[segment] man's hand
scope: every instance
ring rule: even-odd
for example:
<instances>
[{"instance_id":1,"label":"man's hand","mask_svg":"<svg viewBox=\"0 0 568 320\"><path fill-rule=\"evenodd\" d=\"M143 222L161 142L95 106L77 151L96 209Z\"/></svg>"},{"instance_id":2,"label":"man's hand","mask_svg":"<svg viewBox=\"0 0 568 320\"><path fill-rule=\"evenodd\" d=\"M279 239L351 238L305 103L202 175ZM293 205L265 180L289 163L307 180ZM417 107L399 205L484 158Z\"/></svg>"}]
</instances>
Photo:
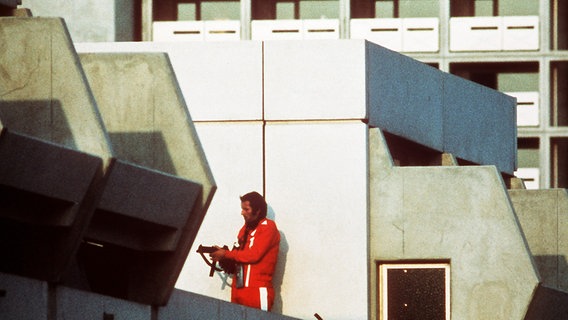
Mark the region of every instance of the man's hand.
<instances>
[{"instance_id":1,"label":"man's hand","mask_svg":"<svg viewBox=\"0 0 568 320\"><path fill-rule=\"evenodd\" d=\"M227 251L227 250L217 246L214 246L217 250L211 253L210 254L210 258L215 262L222 260L224 258Z\"/></svg>"}]
</instances>

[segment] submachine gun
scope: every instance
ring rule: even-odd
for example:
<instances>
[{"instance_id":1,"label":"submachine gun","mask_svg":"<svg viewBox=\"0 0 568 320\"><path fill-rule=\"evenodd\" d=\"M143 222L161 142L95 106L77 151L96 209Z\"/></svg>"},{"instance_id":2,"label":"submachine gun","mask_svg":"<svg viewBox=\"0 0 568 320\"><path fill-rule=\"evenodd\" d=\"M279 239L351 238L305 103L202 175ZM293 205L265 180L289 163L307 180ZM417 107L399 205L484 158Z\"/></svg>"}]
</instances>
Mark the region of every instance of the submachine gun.
<instances>
[{"instance_id":1,"label":"submachine gun","mask_svg":"<svg viewBox=\"0 0 568 320\"><path fill-rule=\"evenodd\" d=\"M214 246L207 246L199 245L197 251L201 256L205 262L210 268L209 277L212 277L216 271L220 272L224 272L228 274L234 274L236 270L236 265L234 261L227 259L223 259L217 262L212 261L208 260L205 254L212 253L220 249ZM221 249L229 250L228 246L224 245Z\"/></svg>"}]
</instances>

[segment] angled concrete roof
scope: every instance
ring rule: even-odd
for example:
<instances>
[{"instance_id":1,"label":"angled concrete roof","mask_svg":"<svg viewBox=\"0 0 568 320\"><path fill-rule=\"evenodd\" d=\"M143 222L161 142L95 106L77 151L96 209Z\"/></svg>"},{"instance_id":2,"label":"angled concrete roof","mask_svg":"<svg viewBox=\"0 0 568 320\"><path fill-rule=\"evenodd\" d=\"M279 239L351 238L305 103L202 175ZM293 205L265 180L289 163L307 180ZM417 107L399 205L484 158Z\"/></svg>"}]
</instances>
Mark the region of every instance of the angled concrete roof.
<instances>
[{"instance_id":1,"label":"angled concrete roof","mask_svg":"<svg viewBox=\"0 0 568 320\"><path fill-rule=\"evenodd\" d=\"M150 304L165 304L174 287L177 278L214 193L216 186L166 54L86 56L82 64L71 42L63 20L56 18L0 18L0 70L0 197L8 210L0 210L0 216L6 220L0 226L1 251L7 258L0 263L0 270L80 287L87 281L92 291ZM97 97L96 102L82 65L88 66L88 75ZM74 278L69 270L78 271L85 279Z\"/></svg>"},{"instance_id":2,"label":"angled concrete roof","mask_svg":"<svg viewBox=\"0 0 568 320\"><path fill-rule=\"evenodd\" d=\"M85 77L62 19L0 18L0 119L0 181L3 206L0 215L6 220L0 225L2 260L0 266L1 270L52 281L60 281L79 244L86 224L90 219L94 206L93 202L85 199L93 197L102 182L105 161L112 153L108 138L94 99L85 81Z\"/></svg>"}]
</instances>

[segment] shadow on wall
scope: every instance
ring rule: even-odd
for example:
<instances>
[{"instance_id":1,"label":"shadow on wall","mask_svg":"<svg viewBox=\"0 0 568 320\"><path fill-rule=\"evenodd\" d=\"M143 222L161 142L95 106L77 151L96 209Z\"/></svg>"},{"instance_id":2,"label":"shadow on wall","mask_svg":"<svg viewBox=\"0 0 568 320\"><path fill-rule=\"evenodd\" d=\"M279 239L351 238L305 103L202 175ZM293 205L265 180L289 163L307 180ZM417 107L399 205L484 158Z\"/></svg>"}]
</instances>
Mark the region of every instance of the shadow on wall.
<instances>
[{"instance_id":1,"label":"shadow on wall","mask_svg":"<svg viewBox=\"0 0 568 320\"><path fill-rule=\"evenodd\" d=\"M536 264L544 286L560 290L568 293L568 279L565 279L565 277L568 273L568 262L566 256L560 255L534 255L534 259Z\"/></svg>"},{"instance_id":2,"label":"shadow on wall","mask_svg":"<svg viewBox=\"0 0 568 320\"><path fill-rule=\"evenodd\" d=\"M281 293L281 289L283 281L284 276L287 257L287 254L289 250L289 245L286 238L285 233L279 228L280 236L280 246L277 265L273 277L273 284L275 292L275 298L273 307L271 312L282 314L283 310L283 302ZM276 215L272 207L268 206L267 218L276 222L277 226Z\"/></svg>"},{"instance_id":3,"label":"shadow on wall","mask_svg":"<svg viewBox=\"0 0 568 320\"><path fill-rule=\"evenodd\" d=\"M77 148L64 110L59 100L21 100L7 101L0 101L0 121L4 127L11 131L54 143L60 144L68 148L73 149Z\"/></svg>"},{"instance_id":4,"label":"shadow on wall","mask_svg":"<svg viewBox=\"0 0 568 320\"><path fill-rule=\"evenodd\" d=\"M153 132L112 132L108 134L116 157L138 165L150 168L174 175L177 175L176 170L165 140L161 132L151 131Z\"/></svg>"}]
</instances>

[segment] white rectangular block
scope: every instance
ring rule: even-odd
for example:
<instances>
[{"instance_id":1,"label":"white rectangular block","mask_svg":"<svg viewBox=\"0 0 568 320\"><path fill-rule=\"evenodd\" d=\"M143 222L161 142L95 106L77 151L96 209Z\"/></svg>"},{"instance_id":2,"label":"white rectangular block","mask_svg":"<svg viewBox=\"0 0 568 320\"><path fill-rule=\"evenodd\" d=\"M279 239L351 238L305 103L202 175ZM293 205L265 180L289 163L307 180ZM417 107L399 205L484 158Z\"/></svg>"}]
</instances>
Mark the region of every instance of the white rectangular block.
<instances>
[{"instance_id":1,"label":"white rectangular block","mask_svg":"<svg viewBox=\"0 0 568 320\"><path fill-rule=\"evenodd\" d=\"M303 21L303 39L339 39L339 20L335 19L308 19Z\"/></svg>"},{"instance_id":2,"label":"white rectangular block","mask_svg":"<svg viewBox=\"0 0 568 320\"><path fill-rule=\"evenodd\" d=\"M507 92L506 94L510 95L517 98L517 126L539 126L539 92Z\"/></svg>"},{"instance_id":3,"label":"white rectangular block","mask_svg":"<svg viewBox=\"0 0 568 320\"><path fill-rule=\"evenodd\" d=\"M251 23L251 40L301 40L303 37L303 25L301 20L253 20Z\"/></svg>"},{"instance_id":4,"label":"white rectangular block","mask_svg":"<svg viewBox=\"0 0 568 320\"><path fill-rule=\"evenodd\" d=\"M400 52L403 46L402 29L402 19L394 18L389 18L385 19L351 19L350 25L351 39L365 39L372 42L392 50Z\"/></svg>"},{"instance_id":5,"label":"white rectangular block","mask_svg":"<svg viewBox=\"0 0 568 320\"><path fill-rule=\"evenodd\" d=\"M402 21L402 52L435 52L439 51L439 18L404 18Z\"/></svg>"},{"instance_id":6,"label":"white rectangular block","mask_svg":"<svg viewBox=\"0 0 568 320\"><path fill-rule=\"evenodd\" d=\"M236 41L240 40L240 21L232 20L215 21L211 20L212 21L205 21L204 23L205 41Z\"/></svg>"},{"instance_id":7,"label":"white rectangular block","mask_svg":"<svg viewBox=\"0 0 568 320\"><path fill-rule=\"evenodd\" d=\"M266 194L268 203L273 209L276 222L282 235L280 256L285 258L285 272L277 278L281 284L282 313L301 319L313 318L314 311L331 315L336 319L367 319L367 276L367 196L367 125L360 121L321 122L269 123L266 127ZM337 294L337 284L349 283L349 294ZM323 266L333 266L333 274L314 271ZM340 257L329 253L330 248L341 253ZM315 266L316 269L306 268L306 265Z\"/></svg>"},{"instance_id":8,"label":"white rectangular block","mask_svg":"<svg viewBox=\"0 0 568 320\"><path fill-rule=\"evenodd\" d=\"M500 51L502 48L502 24L501 17L455 17L450 19L450 51Z\"/></svg>"},{"instance_id":9,"label":"white rectangular block","mask_svg":"<svg viewBox=\"0 0 568 320\"><path fill-rule=\"evenodd\" d=\"M264 116L266 120L316 120L339 119L365 119L367 115L366 97L365 54L365 42L361 40L340 41L332 40L322 40L320 41L268 41L264 43Z\"/></svg>"},{"instance_id":10,"label":"white rectangular block","mask_svg":"<svg viewBox=\"0 0 568 320\"><path fill-rule=\"evenodd\" d=\"M539 181L540 169L538 168L518 168L515 172L515 176L522 179L527 189L539 189Z\"/></svg>"},{"instance_id":11,"label":"white rectangular block","mask_svg":"<svg viewBox=\"0 0 568 320\"><path fill-rule=\"evenodd\" d=\"M503 50L513 51L514 50L539 50L539 16L507 16L503 18Z\"/></svg>"},{"instance_id":12,"label":"white rectangular block","mask_svg":"<svg viewBox=\"0 0 568 320\"><path fill-rule=\"evenodd\" d=\"M153 41L158 42L170 42L193 41L205 41L204 26L203 21L157 21L153 23Z\"/></svg>"}]
</instances>

